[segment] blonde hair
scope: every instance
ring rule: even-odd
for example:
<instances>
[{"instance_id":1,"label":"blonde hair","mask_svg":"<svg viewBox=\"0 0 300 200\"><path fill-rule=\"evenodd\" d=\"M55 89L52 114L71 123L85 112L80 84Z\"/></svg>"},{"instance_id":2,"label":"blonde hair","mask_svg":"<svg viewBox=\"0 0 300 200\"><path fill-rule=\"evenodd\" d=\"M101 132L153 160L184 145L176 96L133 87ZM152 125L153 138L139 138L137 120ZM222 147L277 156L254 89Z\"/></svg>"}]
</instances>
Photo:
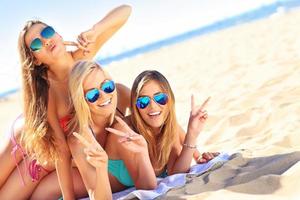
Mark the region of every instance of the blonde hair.
<instances>
[{"instance_id":1,"label":"blonde hair","mask_svg":"<svg viewBox=\"0 0 300 200\"><path fill-rule=\"evenodd\" d=\"M86 77L95 70L101 70L105 75L107 74L97 63L90 61L78 61L74 66L70 74L69 83L69 88L73 110L73 116L69 124L69 127L71 131L72 132L79 129L79 132L82 133L86 127L86 126L94 124L93 123L92 116L90 111L89 106L85 99L84 91L83 87L83 83Z\"/></svg>"},{"instance_id":2,"label":"blonde hair","mask_svg":"<svg viewBox=\"0 0 300 200\"><path fill-rule=\"evenodd\" d=\"M40 21L36 20L31 20L26 23L23 29L20 33L18 41L18 47L19 51L22 70L23 93L24 105L24 110L25 124L21 140L29 156L33 157L40 162L51 161L55 160L57 156L54 143L54 138L49 129L49 125L47 121L47 110L48 96L49 84L47 78L47 71L48 67L44 64L38 65L35 64L36 60L31 51L26 45L25 41L25 37L28 31L33 25L37 24L41 24L47 26L46 24Z\"/></svg>"},{"instance_id":3,"label":"blonde hair","mask_svg":"<svg viewBox=\"0 0 300 200\"><path fill-rule=\"evenodd\" d=\"M174 95L170 86L167 80L162 74L157 71L151 70L147 70L138 75L133 84L131 92L131 108L132 114L131 118L133 125L137 132L144 136L148 144L149 153L152 164L157 163L156 170L160 170L164 168L167 164L172 147L177 137L176 135L177 123L175 112L175 100ZM160 133L157 138L153 133L151 127L145 123L140 114L136 105L136 101L139 96L141 90L146 83L152 80L156 81L168 96L168 103L165 105L168 106L168 113L163 126Z\"/></svg>"}]
</instances>

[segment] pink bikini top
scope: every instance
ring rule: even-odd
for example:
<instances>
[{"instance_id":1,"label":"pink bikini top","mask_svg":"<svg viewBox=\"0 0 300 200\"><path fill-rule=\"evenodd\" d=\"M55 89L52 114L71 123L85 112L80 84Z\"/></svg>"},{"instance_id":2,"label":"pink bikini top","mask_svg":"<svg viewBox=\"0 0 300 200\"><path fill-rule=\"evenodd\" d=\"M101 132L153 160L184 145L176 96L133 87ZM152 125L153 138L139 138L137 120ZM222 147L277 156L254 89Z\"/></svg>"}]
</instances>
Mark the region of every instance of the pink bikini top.
<instances>
[{"instance_id":1,"label":"pink bikini top","mask_svg":"<svg viewBox=\"0 0 300 200\"><path fill-rule=\"evenodd\" d=\"M31 177L33 182L39 180L39 173L37 172L41 171L41 169L47 170L41 166L42 165L37 164L37 160L33 160L28 164L26 158L26 152L19 143L18 144L14 134L14 126L17 120L23 117L23 114L21 114L15 119L11 127L11 141L13 145L12 152L11 150L11 155L14 157L15 163L16 166L20 177L21 177L22 185L25 186L25 182L22 174L17 161L16 154L18 150L20 150L22 154L22 157L25 163L25 168L24 170L26 175L26 168L28 168L28 172ZM68 122L70 121L71 117L71 115L67 115L59 120L60 125L64 132L65 133L67 133L68 129Z\"/></svg>"}]
</instances>

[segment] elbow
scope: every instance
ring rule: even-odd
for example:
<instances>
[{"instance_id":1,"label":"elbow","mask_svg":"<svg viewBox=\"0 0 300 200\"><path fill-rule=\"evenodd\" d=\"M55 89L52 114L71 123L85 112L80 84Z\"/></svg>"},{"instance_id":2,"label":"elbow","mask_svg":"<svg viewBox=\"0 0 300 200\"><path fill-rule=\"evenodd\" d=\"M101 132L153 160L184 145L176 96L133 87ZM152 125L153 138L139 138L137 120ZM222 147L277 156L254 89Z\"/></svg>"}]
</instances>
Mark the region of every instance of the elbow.
<instances>
[{"instance_id":1,"label":"elbow","mask_svg":"<svg viewBox=\"0 0 300 200\"><path fill-rule=\"evenodd\" d=\"M124 10L124 12L128 14L129 15L130 15L132 11L132 7L129 5L125 4L119 7L123 10Z\"/></svg>"},{"instance_id":2,"label":"elbow","mask_svg":"<svg viewBox=\"0 0 300 200\"><path fill-rule=\"evenodd\" d=\"M190 168L186 168L188 169L182 169L178 170L180 169L176 170L172 170L168 171L168 176L180 173L188 173L190 170Z\"/></svg>"},{"instance_id":3,"label":"elbow","mask_svg":"<svg viewBox=\"0 0 300 200\"><path fill-rule=\"evenodd\" d=\"M154 181L153 182L148 184L147 189L150 190L154 190L157 186L157 181L156 180Z\"/></svg>"},{"instance_id":4,"label":"elbow","mask_svg":"<svg viewBox=\"0 0 300 200\"><path fill-rule=\"evenodd\" d=\"M119 7L120 14L121 12L122 17L126 22L127 20L131 14L132 10L132 7L129 5L125 5L125 4Z\"/></svg>"},{"instance_id":5,"label":"elbow","mask_svg":"<svg viewBox=\"0 0 300 200\"><path fill-rule=\"evenodd\" d=\"M142 183L143 184L137 184L135 185L136 189L149 190L153 190L157 187L157 183L156 178L155 180L147 182L146 183L144 179Z\"/></svg>"}]
</instances>

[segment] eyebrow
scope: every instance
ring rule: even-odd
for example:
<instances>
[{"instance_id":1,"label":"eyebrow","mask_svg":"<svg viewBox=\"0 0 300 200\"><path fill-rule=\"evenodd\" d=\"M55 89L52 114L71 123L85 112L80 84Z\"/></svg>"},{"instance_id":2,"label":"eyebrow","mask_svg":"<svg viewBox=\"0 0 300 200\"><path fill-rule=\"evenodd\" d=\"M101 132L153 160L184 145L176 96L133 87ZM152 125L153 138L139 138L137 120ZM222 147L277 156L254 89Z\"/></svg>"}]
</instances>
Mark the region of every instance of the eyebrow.
<instances>
[{"instance_id":1,"label":"eyebrow","mask_svg":"<svg viewBox=\"0 0 300 200\"><path fill-rule=\"evenodd\" d=\"M84 94L85 93L89 91L94 89L98 89L99 88L99 84L98 87L95 87L84 90ZM103 83L107 81L112 80L112 79L105 78L100 84L101 87Z\"/></svg>"},{"instance_id":2,"label":"eyebrow","mask_svg":"<svg viewBox=\"0 0 300 200\"><path fill-rule=\"evenodd\" d=\"M154 96L161 93L166 93L162 91L158 92L157 92L152 95ZM148 96L150 95L140 95L138 97Z\"/></svg>"}]
</instances>

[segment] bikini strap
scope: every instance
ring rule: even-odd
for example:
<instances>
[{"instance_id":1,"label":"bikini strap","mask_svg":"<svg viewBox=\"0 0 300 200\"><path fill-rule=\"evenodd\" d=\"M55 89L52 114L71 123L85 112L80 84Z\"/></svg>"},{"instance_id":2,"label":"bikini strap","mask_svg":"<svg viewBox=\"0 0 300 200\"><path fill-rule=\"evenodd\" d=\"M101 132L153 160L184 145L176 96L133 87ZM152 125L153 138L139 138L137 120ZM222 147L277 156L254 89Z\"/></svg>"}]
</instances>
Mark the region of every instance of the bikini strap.
<instances>
[{"instance_id":1,"label":"bikini strap","mask_svg":"<svg viewBox=\"0 0 300 200\"><path fill-rule=\"evenodd\" d=\"M20 114L14 121L11 126L10 133L11 131L11 136L10 138L13 145L13 147L11 153L11 154L14 158L15 164L17 168L19 175L21 178L22 185L25 186L25 183L24 178L21 172L21 170L17 161L16 154L18 150L20 150L22 154L22 157L25 163L25 167L24 165L25 170L24 170L26 175L27 170L26 169L28 165L27 166L27 161L25 155L26 157L26 152L24 150L21 146L22 145L18 144L16 138L14 134L14 128L16 121L23 117L23 114Z\"/></svg>"}]
</instances>

